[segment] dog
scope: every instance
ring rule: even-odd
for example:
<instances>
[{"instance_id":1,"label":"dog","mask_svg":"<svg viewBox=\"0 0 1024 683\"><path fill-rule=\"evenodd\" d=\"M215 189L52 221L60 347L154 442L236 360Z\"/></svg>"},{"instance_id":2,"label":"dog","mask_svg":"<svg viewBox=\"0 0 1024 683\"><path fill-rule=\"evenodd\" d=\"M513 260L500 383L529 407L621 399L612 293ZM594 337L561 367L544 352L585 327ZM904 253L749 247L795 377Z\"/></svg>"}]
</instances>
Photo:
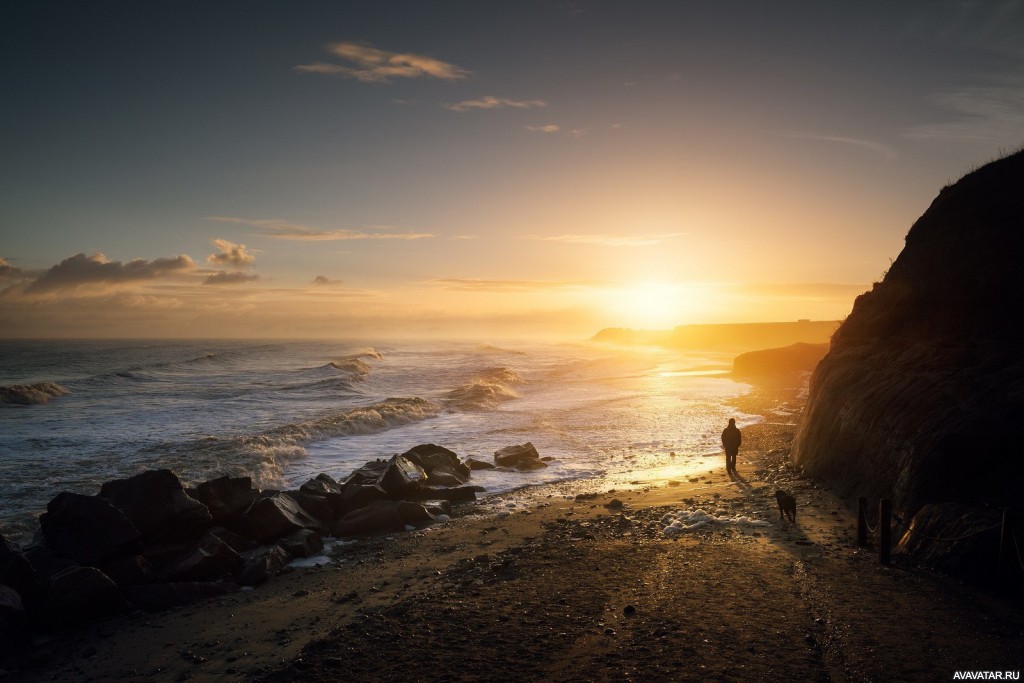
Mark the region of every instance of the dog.
<instances>
[{"instance_id":1,"label":"dog","mask_svg":"<svg viewBox=\"0 0 1024 683\"><path fill-rule=\"evenodd\" d=\"M796 512L796 498L783 490L776 490L775 495L780 513L780 520L788 516L789 520L795 524Z\"/></svg>"}]
</instances>

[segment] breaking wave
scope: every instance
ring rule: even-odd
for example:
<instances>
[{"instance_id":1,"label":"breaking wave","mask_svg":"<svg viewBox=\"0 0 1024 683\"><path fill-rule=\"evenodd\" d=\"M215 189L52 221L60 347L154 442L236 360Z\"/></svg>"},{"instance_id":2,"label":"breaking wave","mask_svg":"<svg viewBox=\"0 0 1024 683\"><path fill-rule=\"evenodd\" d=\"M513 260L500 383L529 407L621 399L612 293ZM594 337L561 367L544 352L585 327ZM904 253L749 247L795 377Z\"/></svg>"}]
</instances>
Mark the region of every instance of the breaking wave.
<instances>
[{"instance_id":1,"label":"breaking wave","mask_svg":"<svg viewBox=\"0 0 1024 683\"><path fill-rule=\"evenodd\" d=\"M58 384L50 382L45 382L29 385L18 385L0 386L0 403L23 405L31 405L44 404L55 398L72 393L68 389Z\"/></svg>"},{"instance_id":2,"label":"breaking wave","mask_svg":"<svg viewBox=\"0 0 1024 683\"><path fill-rule=\"evenodd\" d=\"M519 398L513 386L523 383L521 376L513 370L503 367L498 367L485 370L477 374L467 383L445 394L444 399L447 407L458 410L469 411L489 410L506 401Z\"/></svg>"}]
</instances>

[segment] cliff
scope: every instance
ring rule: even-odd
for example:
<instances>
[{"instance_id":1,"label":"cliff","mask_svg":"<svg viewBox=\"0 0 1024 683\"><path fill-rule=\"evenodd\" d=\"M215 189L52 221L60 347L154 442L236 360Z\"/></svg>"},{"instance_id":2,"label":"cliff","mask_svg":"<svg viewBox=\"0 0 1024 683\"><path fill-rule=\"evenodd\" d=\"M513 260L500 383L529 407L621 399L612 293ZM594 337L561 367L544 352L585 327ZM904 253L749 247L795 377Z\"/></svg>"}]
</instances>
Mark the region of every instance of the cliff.
<instances>
[{"instance_id":1,"label":"cliff","mask_svg":"<svg viewBox=\"0 0 1024 683\"><path fill-rule=\"evenodd\" d=\"M964 527L966 517L998 521L998 508L1013 507L1020 513L1024 466L1017 426L1024 411L1024 327L1019 323L1024 307L1024 152L1019 152L978 169L943 190L908 232L904 248L882 281L856 299L853 310L833 336L830 350L812 375L807 408L793 447L792 459L811 474L834 483L845 496L891 497L897 513L907 519L920 513L914 524L938 537ZM934 548L909 534L901 542L901 549L935 560L944 555L957 555L956 543ZM976 566L966 559L947 567L958 570Z\"/></svg>"},{"instance_id":2,"label":"cliff","mask_svg":"<svg viewBox=\"0 0 1024 683\"><path fill-rule=\"evenodd\" d=\"M739 355L734 359L732 377L738 380L748 380L759 382L791 381L802 373L811 372L828 351L829 344L811 344L800 342L788 346L754 351Z\"/></svg>"}]
</instances>

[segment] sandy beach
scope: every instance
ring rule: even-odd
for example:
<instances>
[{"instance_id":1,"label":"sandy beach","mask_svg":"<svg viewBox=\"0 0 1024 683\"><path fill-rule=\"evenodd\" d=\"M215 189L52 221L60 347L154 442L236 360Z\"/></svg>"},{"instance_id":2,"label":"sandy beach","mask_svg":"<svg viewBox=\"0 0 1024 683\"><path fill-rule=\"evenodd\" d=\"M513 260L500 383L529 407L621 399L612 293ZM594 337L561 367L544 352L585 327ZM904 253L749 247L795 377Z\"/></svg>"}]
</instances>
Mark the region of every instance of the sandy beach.
<instances>
[{"instance_id":1,"label":"sandy beach","mask_svg":"<svg viewBox=\"0 0 1024 683\"><path fill-rule=\"evenodd\" d=\"M769 409L797 410L795 397L756 393L744 400L743 411L766 414L766 422L745 429L737 479L730 479L716 458L710 471L668 481L648 472L625 489L579 492L579 482L535 489L528 507L496 496L465 507L452 522L428 530L365 540L341 546L332 564L291 570L255 589L160 614L137 614L63 633L38 646L22 668L6 670L4 680L191 680L214 681L253 680L482 680L946 680L959 671L1018 671L1024 654L1024 612L1018 604L900 562L882 567L873 551L855 546L855 516L849 505L790 467L785 453L794 428ZM671 535L663 531L674 514L701 510L722 520L763 519L765 525L726 521ZM781 487L798 498L797 524L779 519L773 493Z\"/></svg>"}]
</instances>

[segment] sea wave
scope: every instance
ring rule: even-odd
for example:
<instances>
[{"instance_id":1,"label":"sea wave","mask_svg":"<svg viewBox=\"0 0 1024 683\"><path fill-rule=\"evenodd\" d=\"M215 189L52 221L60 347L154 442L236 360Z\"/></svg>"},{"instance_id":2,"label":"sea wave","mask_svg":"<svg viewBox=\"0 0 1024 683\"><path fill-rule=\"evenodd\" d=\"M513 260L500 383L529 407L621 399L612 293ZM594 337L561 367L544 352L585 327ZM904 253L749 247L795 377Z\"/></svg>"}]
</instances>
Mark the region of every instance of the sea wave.
<instances>
[{"instance_id":1,"label":"sea wave","mask_svg":"<svg viewBox=\"0 0 1024 683\"><path fill-rule=\"evenodd\" d=\"M497 367L484 370L476 375L468 382L444 395L445 405L451 409L467 411L479 411L492 409L506 401L519 397L513 386L524 383L522 377L514 370L504 367Z\"/></svg>"},{"instance_id":2,"label":"sea wave","mask_svg":"<svg viewBox=\"0 0 1024 683\"><path fill-rule=\"evenodd\" d=\"M55 398L72 393L67 388L53 382L43 382L30 385L18 385L0 386L0 403L23 405L31 405L44 404Z\"/></svg>"}]
</instances>

